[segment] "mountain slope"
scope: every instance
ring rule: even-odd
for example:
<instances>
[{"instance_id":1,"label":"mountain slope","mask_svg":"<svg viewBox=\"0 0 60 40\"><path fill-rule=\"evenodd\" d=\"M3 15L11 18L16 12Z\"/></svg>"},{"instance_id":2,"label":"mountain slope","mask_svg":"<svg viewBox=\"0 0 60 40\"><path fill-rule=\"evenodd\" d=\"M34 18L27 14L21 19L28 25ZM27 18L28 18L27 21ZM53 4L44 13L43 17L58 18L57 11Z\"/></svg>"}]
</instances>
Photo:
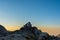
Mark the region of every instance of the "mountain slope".
<instances>
[{"instance_id":1,"label":"mountain slope","mask_svg":"<svg viewBox=\"0 0 60 40\"><path fill-rule=\"evenodd\" d=\"M7 31L2 25L0 29L1 29L0 32L0 36L1 34L0 39L1 40L60 40L60 38L56 36L52 36L47 33L48 32L43 32L36 27L32 27L32 24L30 22L26 23L23 27L20 28L22 29L11 32ZM2 33L3 31L4 33L5 34ZM4 35L6 36L3 36Z\"/></svg>"}]
</instances>

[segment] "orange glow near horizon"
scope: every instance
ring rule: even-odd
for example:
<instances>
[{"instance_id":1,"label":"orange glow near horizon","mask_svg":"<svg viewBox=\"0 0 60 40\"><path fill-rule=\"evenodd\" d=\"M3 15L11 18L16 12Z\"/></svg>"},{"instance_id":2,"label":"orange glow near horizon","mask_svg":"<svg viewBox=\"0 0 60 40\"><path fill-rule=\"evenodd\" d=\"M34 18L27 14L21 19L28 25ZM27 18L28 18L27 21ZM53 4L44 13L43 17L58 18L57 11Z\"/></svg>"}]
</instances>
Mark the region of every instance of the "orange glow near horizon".
<instances>
[{"instance_id":1,"label":"orange glow near horizon","mask_svg":"<svg viewBox=\"0 0 60 40\"><path fill-rule=\"evenodd\" d=\"M50 33L48 34L52 35L56 35L60 33L59 29L60 31L60 28L55 28L57 27L53 28L55 27L38 27L38 29L43 31L44 32ZM17 27L13 26L6 26L5 28L10 31L19 30L21 28L17 26L15 26Z\"/></svg>"},{"instance_id":2,"label":"orange glow near horizon","mask_svg":"<svg viewBox=\"0 0 60 40\"><path fill-rule=\"evenodd\" d=\"M9 31L13 31L18 30L21 28L17 26L6 26L5 28Z\"/></svg>"},{"instance_id":3,"label":"orange glow near horizon","mask_svg":"<svg viewBox=\"0 0 60 40\"><path fill-rule=\"evenodd\" d=\"M56 35L60 34L60 30L59 32L60 28L54 27L42 27L38 29L43 30L41 31L46 32L50 34L51 35Z\"/></svg>"}]
</instances>

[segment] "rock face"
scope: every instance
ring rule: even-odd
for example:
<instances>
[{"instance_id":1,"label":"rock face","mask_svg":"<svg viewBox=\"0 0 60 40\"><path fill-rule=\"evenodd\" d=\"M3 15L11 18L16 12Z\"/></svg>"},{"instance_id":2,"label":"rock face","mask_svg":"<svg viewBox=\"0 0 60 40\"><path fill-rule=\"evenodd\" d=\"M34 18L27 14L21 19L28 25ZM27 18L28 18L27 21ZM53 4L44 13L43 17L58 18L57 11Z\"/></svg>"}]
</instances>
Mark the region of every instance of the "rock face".
<instances>
[{"instance_id":1,"label":"rock face","mask_svg":"<svg viewBox=\"0 0 60 40\"><path fill-rule=\"evenodd\" d=\"M51 36L47 33L46 32L42 32L42 31L35 27L32 27L31 23L29 22L23 26L20 30L15 30L17 31L11 32L7 31L2 25L0 29L0 36L1 34L0 39L1 40L60 40L60 38L55 36ZM4 35L6 36L3 36Z\"/></svg>"},{"instance_id":2,"label":"rock face","mask_svg":"<svg viewBox=\"0 0 60 40\"><path fill-rule=\"evenodd\" d=\"M6 29L5 30L4 26L0 25L0 36L4 36L8 33Z\"/></svg>"}]
</instances>

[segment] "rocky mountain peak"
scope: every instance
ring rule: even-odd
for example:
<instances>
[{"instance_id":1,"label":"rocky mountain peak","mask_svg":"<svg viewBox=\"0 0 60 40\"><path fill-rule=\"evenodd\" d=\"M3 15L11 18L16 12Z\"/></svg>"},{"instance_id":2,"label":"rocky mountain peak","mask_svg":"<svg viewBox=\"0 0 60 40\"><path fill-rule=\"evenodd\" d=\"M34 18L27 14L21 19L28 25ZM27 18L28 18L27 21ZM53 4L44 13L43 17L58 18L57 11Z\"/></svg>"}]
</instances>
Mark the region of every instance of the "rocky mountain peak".
<instances>
[{"instance_id":1,"label":"rocky mountain peak","mask_svg":"<svg viewBox=\"0 0 60 40\"><path fill-rule=\"evenodd\" d=\"M24 27L27 28L31 28L32 26L31 22L29 22L25 24Z\"/></svg>"},{"instance_id":2,"label":"rocky mountain peak","mask_svg":"<svg viewBox=\"0 0 60 40\"><path fill-rule=\"evenodd\" d=\"M24 26L23 24L23 28L22 26L20 30L17 30L13 32L7 31L1 24L0 27L0 40L60 40L60 37L58 37L60 34L56 37L57 36L52 36L47 33L48 32L43 32L36 27L32 27L32 24L30 22L26 23Z\"/></svg>"}]
</instances>

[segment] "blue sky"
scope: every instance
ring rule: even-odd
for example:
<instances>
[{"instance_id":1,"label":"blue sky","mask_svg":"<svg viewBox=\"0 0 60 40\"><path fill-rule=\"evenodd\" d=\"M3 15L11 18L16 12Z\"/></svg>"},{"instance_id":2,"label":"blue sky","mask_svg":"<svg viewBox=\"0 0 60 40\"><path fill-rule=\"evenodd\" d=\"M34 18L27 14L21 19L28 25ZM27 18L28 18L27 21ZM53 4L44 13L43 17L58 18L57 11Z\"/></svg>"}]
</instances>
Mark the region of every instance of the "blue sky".
<instances>
[{"instance_id":1,"label":"blue sky","mask_svg":"<svg viewBox=\"0 0 60 40\"><path fill-rule=\"evenodd\" d=\"M0 0L0 24L5 25L22 25L29 21L31 21L33 25L42 26L40 25L45 26L47 25L52 26L56 26L60 27L60 0Z\"/></svg>"}]
</instances>

